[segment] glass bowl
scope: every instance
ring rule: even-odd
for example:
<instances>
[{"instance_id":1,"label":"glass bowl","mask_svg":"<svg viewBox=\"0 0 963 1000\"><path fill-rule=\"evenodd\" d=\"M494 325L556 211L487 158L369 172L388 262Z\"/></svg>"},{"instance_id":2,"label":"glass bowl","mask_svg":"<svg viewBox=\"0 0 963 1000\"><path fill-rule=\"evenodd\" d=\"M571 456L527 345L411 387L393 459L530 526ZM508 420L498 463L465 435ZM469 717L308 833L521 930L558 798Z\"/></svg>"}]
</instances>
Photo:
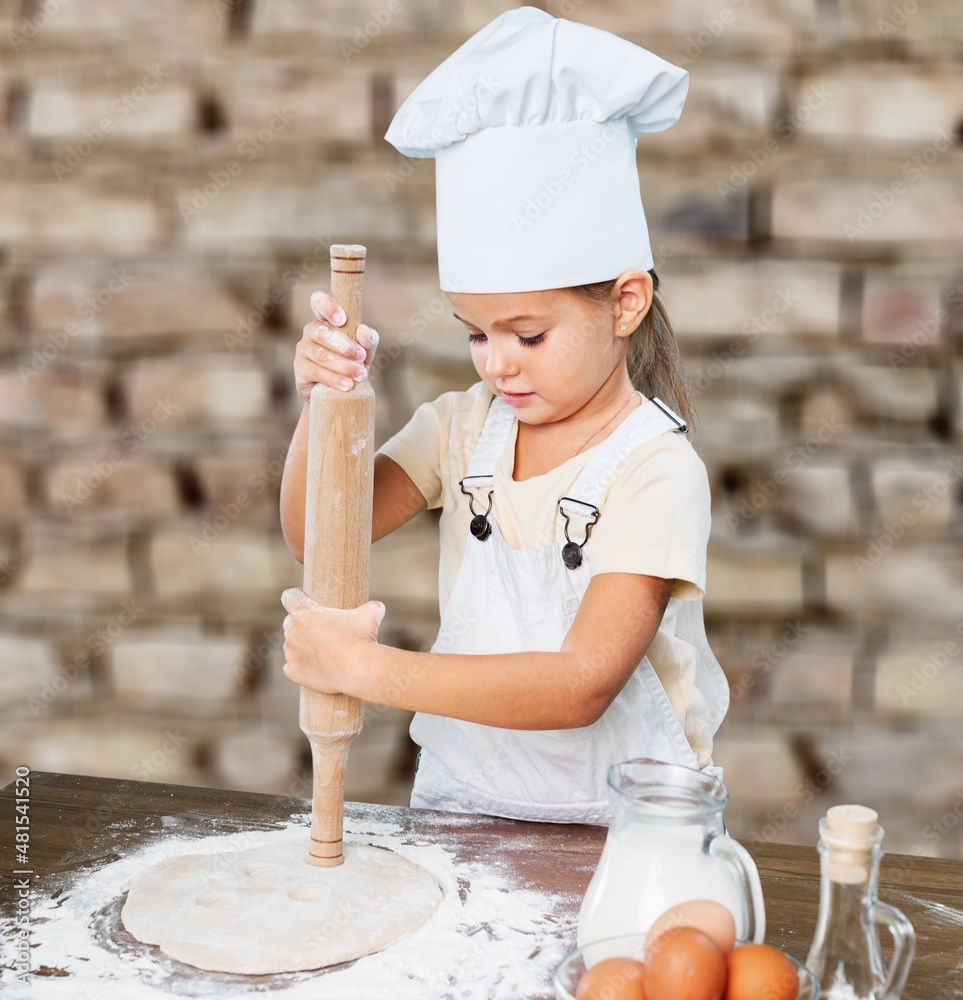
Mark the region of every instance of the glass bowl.
<instances>
[{"instance_id":1,"label":"glass bowl","mask_svg":"<svg viewBox=\"0 0 963 1000\"><path fill-rule=\"evenodd\" d=\"M555 968L552 981L557 1000L576 1000L575 995L578 983L588 968L607 958L620 957L642 961L644 956L646 935L632 934L592 942L569 953ZM818 984L812 972L803 964L783 951L784 955L796 968L799 979L799 1000L818 1000L819 993ZM620 975L617 968L614 972L612 996L618 996L615 990L620 984L614 980Z\"/></svg>"}]
</instances>

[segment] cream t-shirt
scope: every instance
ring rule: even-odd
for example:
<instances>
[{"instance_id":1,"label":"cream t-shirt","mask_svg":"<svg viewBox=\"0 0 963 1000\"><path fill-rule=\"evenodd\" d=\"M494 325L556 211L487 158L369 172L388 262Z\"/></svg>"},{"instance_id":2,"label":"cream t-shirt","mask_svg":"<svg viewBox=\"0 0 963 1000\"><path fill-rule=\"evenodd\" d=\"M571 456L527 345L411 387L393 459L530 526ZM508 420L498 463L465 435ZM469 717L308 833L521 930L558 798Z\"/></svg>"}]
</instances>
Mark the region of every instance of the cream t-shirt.
<instances>
[{"instance_id":1,"label":"cream t-shirt","mask_svg":"<svg viewBox=\"0 0 963 1000\"><path fill-rule=\"evenodd\" d=\"M684 434L666 432L634 451L611 482L600 506L601 514L582 553L591 575L608 572L635 573L677 580L672 597L686 601L704 596L707 550L710 527L710 498L706 469ZM478 439L493 395L482 381L463 392L450 392L418 407L408 424L378 449L404 469L433 510L441 506L440 534L439 605L443 615L464 556L471 516L467 497L460 492L458 483L467 473L471 454ZM517 483L512 479L517 420L496 467L492 515L508 547L520 549L564 542L564 521L557 509L558 501L575 482L601 442L544 474ZM573 518L572 538L582 541L582 523Z\"/></svg>"}]
</instances>

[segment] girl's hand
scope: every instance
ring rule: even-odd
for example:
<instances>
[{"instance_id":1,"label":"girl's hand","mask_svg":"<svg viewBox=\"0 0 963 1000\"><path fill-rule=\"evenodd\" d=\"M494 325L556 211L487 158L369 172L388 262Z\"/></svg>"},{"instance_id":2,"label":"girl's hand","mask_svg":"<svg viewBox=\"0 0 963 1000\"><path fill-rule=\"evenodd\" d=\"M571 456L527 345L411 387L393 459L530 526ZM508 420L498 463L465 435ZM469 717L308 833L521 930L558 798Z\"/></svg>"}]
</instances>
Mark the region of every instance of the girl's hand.
<instances>
[{"instance_id":1,"label":"girl's hand","mask_svg":"<svg viewBox=\"0 0 963 1000\"><path fill-rule=\"evenodd\" d=\"M356 343L349 334L340 329L346 321L345 313L338 303L325 292L317 291L311 297L311 306L317 318L304 326L301 339L298 343L293 366L297 393L308 400L314 385L319 383L335 389L346 391L365 379L379 342L379 334L365 324L358 324Z\"/></svg>"},{"instance_id":2,"label":"girl's hand","mask_svg":"<svg viewBox=\"0 0 963 1000\"><path fill-rule=\"evenodd\" d=\"M322 693L342 693L364 698L365 682L364 669L370 657L371 647L377 645L378 629L385 613L385 606L380 602L372 601L352 610L323 608L298 589L288 589L283 592L281 600L288 614L283 623L285 660L284 673L292 681Z\"/></svg>"}]
</instances>

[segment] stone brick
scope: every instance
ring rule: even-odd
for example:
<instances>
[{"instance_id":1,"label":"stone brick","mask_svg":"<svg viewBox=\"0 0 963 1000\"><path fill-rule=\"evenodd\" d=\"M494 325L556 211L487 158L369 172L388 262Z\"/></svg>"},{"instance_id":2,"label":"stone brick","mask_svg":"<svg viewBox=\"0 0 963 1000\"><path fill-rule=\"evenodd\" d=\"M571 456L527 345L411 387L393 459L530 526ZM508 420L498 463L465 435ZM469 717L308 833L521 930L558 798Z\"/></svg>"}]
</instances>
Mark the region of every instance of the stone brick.
<instances>
[{"instance_id":1,"label":"stone brick","mask_svg":"<svg viewBox=\"0 0 963 1000\"><path fill-rule=\"evenodd\" d=\"M216 276L178 267L165 268L157 266L151 268L101 265L80 269L75 265L43 268L34 282L31 298L33 325L38 330L64 330L70 322L78 325L75 337L131 337L233 330L239 318L240 304L221 287Z\"/></svg>"},{"instance_id":2,"label":"stone brick","mask_svg":"<svg viewBox=\"0 0 963 1000\"><path fill-rule=\"evenodd\" d=\"M749 221L748 188L742 188L724 199L720 198L718 183L728 179L732 166L730 159L706 158L700 161L698 171L687 169L680 163L640 163L640 175L642 186L646 193L645 211L656 269L666 270L664 264L679 253L704 255L709 248L721 241L741 244L750 237ZM640 155L647 149L640 144Z\"/></svg>"},{"instance_id":3,"label":"stone brick","mask_svg":"<svg viewBox=\"0 0 963 1000\"><path fill-rule=\"evenodd\" d=\"M252 422L263 418L268 413L269 387L265 374L251 362L223 355L205 355L196 357L179 356L162 362L151 360L136 363L126 379L130 416L136 421L153 421L168 432L201 422Z\"/></svg>"},{"instance_id":4,"label":"stone brick","mask_svg":"<svg viewBox=\"0 0 963 1000\"><path fill-rule=\"evenodd\" d=\"M371 136L370 107L371 82L369 72L359 66L339 64L334 72L323 74L293 73L289 62L281 61L258 65L254 74L250 63L240 64L225 93L232 137L238 143L234 148L241 162L250 162L267 143L273 143L283 132L285 140L311 142L320 138L326 142L369 143ZM266 128L273 134L258 136Z\"/></svg>"},{"instance_id":5,"label":"stone brick","mask_svg":"<svg viewBox=\"0 0 963 1000\"><path fill-rule=\"evenodd\" d=\"M858 422L851 393L847 393L842 386L826 385L817 380L803 397L799 415L799 436L806 440L821 433L825 436L830 430L841 441L847 441L855 432Z\"/></svg>"},{"instance_id":6,"label":"stone brick","mask_svg":"<svg viewBox=\"0 0 963 1000\"><path fill-rule=\"evenodd\" d=\"M26 490L20 466L14 455L8 453L0 452L0 510L4 516L21 513L26 508Z\"/></svg>"},{"instance_id":7,"label":"stone brick","mask_svg":"<svg viewBox=\"0 0 963 1000\"><path fill-rule=\"evenodd\" d=\"M920 533L943 533L951 529L960 513L959 504L955 499L959 492L959 484L963 477L963 459L951 458L941 463L931 461L926 464L895 461L880 462L872 469L872 482L876 506L877 519L884 524L901 521L910 529L908 533L914 536Z\"/></svg>"},{"instance_id":8,"label":"stone brick","mask_svg":"<svg viewBox=\"0 0 963 1000\"><path fill-rule=\"evenodd\" d=\"M413 344L401 355L401 363L397 366L385 366L373 380L376 390L390 379L393 391L399 402L391 408L401 427L420 404L435 399L444 392L465 390L480 380L472 364L468 351L464 350L464 356L459 360L453 351L450 356L425 350Z\"/></svg>"},{"instance_id":9,"label":"stone brick","mask_svg":"<svg viewBox=\"0 0 963 1000\"><path fill-rule=\"evenodd\" d=\"M791 101L815 87L831 95L819 112L800 125L801 134L844 139L847 143L862 138L887 142L904 142L926 147L942 132L950 138L963 112L963 75L958 69L929 67L923 69L907 64L860 62L858 66L852 64L826 72L805 74L797 81Z\"/></svg>"},{"instance_id":10,"label":"stone brick","mask_svg":"<svg viewBox=\"0 0 963 1000\"><path fill-rule=\"evenodd\" d=\"M17 578L19 589L26 593L129 594L132 584L129 567L126 540L106 533L101 535L89 534L80 536L42 524L28 525L24 543L24 566Z\"/></svg>"},{"instance_id":11,"label":"stone brick","mask_svg":"<svg viewBox=\"0 0 963 1000\"><path fill-rule=\"evenodd\" d=\"M349 62L366 54L369 46L381 39L418 28L438 28L450 26L453 11L440 0L426 0L416 8L406 3L384 1L363 8L343 0L309 0L305 3L294 0L278 0L272 4L256 6L252 27L255 35L284 34L291 33L302 35L306 32L333 37L351 42L356 53L342 48L342 56ZM477 27L481 27L485 20L480 20ZM503 3L501 10L511 5Z\"/></svg>"},{"instance_id":12,"label":"stone brick","mask_svg":"<svg viewBox=\"0 0 963 1000\"><path fill-rule=\"evenodd\" d=\"M46 476L46 495L51 511L58 515L82 516L126 512L157 515L171 514L179 508L178 492L170 468L156 461L136 456L128 458L127 449L116 447L105 454L94 456L88 461L73 459L51 467Z\"/></svg>"},{"instance_id":13,"label":"stone brick","mask_svg":"<svg viewBox=\"0 0 963 1000\"><path fill-rule=\"evenodd\" d=\"M279 596L283 588L301 585L303 570L290 554L280 538L280 530L257 534L227 519L225 514L217 514L203 522L172 524L157 531L151 545L151 560L157 593L164 597L207 594L226 602L239 592L260 592Z\"/></svg>"},{"instance_id":14,"label":"stone brick","mask_svg":"<svg viewBox=\"0 0 963 1000\"><path fill-rule=\"evenodd\" d=\"M802 611L803 599L802 559L798 553L767 546L763 543L754 544L747 541L740 549L710 545L708 557L706 607L707 614L723 615L728 614L765 617L796 616Z\"/></svg>"},{"instance_id":15,"label":"stone brick","mask_svg":"<svg viewBox=\"0 0 963 1000\"><path fill-rule=\"evenodd\" d=\"M740 398L727 398L705 396L696 398L697 415L695 445L698 451L714 462L733 461L746 461L754 458L767 459L779 446L780 435L779 416L776 407L764 400Z\"/></svg>"},{"instance_id":16,"label":"stone brick","mask_svg":"<svg viewBox=\"0 0 963 1000\"><path fill-rule=\"evenodd\" d=\"M312 169L312 178L296 179L286 175L298 165L260 160L249 163L211 199L202 189L211 180L206 170L184 184L178 194L179 211L185 226L184 240L191 249L234 246L245 242L261 246L275 242L337 242L340 234L351 233L351 240L368 245L390 239L434 246L436 236L433 218L426 213L412 214L405 199L418 196L411 178L402 189L393 193L385 181L383 165L357 161L348 169ZM271 190L271 198L264 197L265 189ZM430 176L420 183L427 188Z\"/></svg>"},{"instance_id":17,"label":"stone brick","mask_svg":"<svg viewBox=\"0 0 963 1000\"><path fill-rule=\"evenodd\" d=\"M5 587L10 587L20 568L20 559L18 551L15 545L13 531L6 531L0 531L0 594Z\"/></svg>"},{"instance_id":18,"label":"stone brick","mask_svg":"<svg viewBox=\"0 0 963 1000\"><path fill-rule=\"evenodd\" d=\"M403 769L403 756L412 745L406 731L413 714L407 711L366 703L364 728L351 744L345 780L345 798L355 801L408 805L412 776L400 782L396 772Z\"/></svg>"},{"instance_id":19,"label":"stone brick","mask_svg":"<svg viewBox=\"0 0 963 1000\"><path fill-rule=\"evenodd\" d=\"M26 129L35 139L65 140L65 147L52 150L56 160L72 174L76 160L98 155L98 151L122 139L166 138L192 132L195 112L193 97L190 89L161 78L170 71L162 68L153 75L136 71L114 88L82 91L42 84L32 90Z\"/></svg>"},{"instance_id":20,"label":"stone brick","mask_svg":"<svg viewBox=\"0 0 963 1000\"><path fill-rule=\"evenodd\" d=\"M924 368L906 367L896 368L852 363L848 358L838 357L836 363L840 378L850 391L853 403L859 412L867 416L890 421L926 422L935 414L939 400L937 382L933 372Z\"/></svg>"},{"instance_id":21,"label":"stone brick","mask_svg":"<svg viewBox=\"0 0 963 1000\"><path fill-rule=\"evenodd\" d=\"M887 356L891 367L899 368L912 361L926 359L930 348L941 344L953 307L958 308L963 299L963 283L944 289L943 283L927 275L909 271L871 272L864 281L861 338L867 344L893 345Z\"/></svg>"},{"instance_id":22,"label":"stone brick","mask_svg":"<svg viewBox=\"0 0 963 1000\"><path fill-rule=\"evenodd\" d=\"M366 269L363 312L366 322L377 330L381 339L375 361L376 380L389 365L394 366L401 357L412 357L415 351L427 354L435 354L463 363L469 356L466 330L460 322L453 318L451 301L439 288L437 269L433 267L387 267L374 261ZM305 304L310 313L306 295Z\"/></svg>"},{"instance_id":23,"label":"stone brick","mask_svg":"<svg viewBox=\"0 0 963 1000\"><path fill-rule=\"evenodd\" d=\"M881 815L885 817L888 803L905 813L908 803L930 799L929 807L924 806L924 815L937 804L932 800L935 787L926 788L928 771L939 767L939 759L946 753L950 759L959 759L958 746L944 736L933 733L894 730L888 726L877 724L832 734L837 746L842 744L849 759L838 781L852 797L845 800L878 804ZM937 803L942 801L942 795L936 794Z\"/></svg>"},{"instance_id":24,"label":"stone brick","mask_svg":"<svg viewBox=\"0 0 963 1000\"><path fill-rule=\"evenodd\" d=\"M193 763L193 752L199 741L198 735L187 725L172 725L168 728L156 722L119 716L111 719L110 725L92 725L90 719L52 719L45 723L35 723L21 734L22 758L37 770L85 775L109 778L167 782L178 784L198 783ZM122 811L122 804L114 803L90 810L86 822L83 816L72 821L95 831L113 811Z\"/></svg>"},{"instance_id":25,"label":"stone brick","mask_svg":"<svg viewBox=\"0 0 963 1000\"><path fill-rule=\"evenodd\" d=\"M823 631L809 619L799 617L768 623L749 621L731 622L724 618L710 617L706 623L709 642L726 675L730 686L730 716L738 705L743 717L755 723L781 721L785 713L773 707L787 699L772 696L775 690L798 693L800 701L796 708L807 702L820 705L820 712L829 704L838 703L849 704L849 689L846 685L852 677L852 641L844 634ZM835 673L838 664L843 664L846 681ZM815 680L803 675L814 664Z\"/></svg>"},{"instance_id":26,"label":"stone brick","mask_svg":"<svg viewBox=\"0 0 963 1000\"><path fill-rule=\"evenodd\" d=\"M817 837L818 823L830 805L835 804L835 800L817 796L810 799L810 793L801 782L796 785L798 793L783 801L772 804L752 804L740 802L731 802L726 811L726 823L730 834L743 841L789 844L812 847Z\"/></svg>"},{"instance_id":27,"label":"stone brick","mask_svg":"<svg viewBox=\"0 0 963 1000\"><path fill-rule=\"evenodd\" d=\"M957 180L951 179L956 169L948 161L927 168L924 183L918 183L904 172L900 163L894 163L889 172L875 166L870 177L855 179L780 179L775 185L772 202L772 235L777 240L818 240L865 247L877 243L897 243L901 246L909 241L924 245L938 241L949 243L959 241L963 226L963 194ZM923 155L926 146L913 155Z\"/></svg>"},{"instance_id":28,"label":"stone brick","mask_svg":"<svg viewBox=\"0 0 963 1000\"><path fill-rule=\"evenodd\" d=\"M285 452L270 452L266 449L199 455L196 460L198 474L208 507L219 512L222 505L229 506L244 503L247 517L270 513L272 517L277 517L279 488Z\"/></svg>"},{"instance_id":29,"label":"stone brick","mask_svg":"<svg viewBox=\"0 0 963 1000\"><path fill-rule=\"evenodd\" d=\"M40 354L33 359L25 355L20 363L23 376L15 370L0 371L0 424L20 428L41 428L72 435L102 424L105 418L105 407L100 388L95 381L74 374L46 372L49 362Z\"/></svg>"},{"instance_id":30,"label":"stone brick","mask_svg":"<svg viewBox=\"0 0 963 1000\"><path fill-rule=\"evenodd\" d=\"M300 700L300 687L288 679L283 672L285 660L283 648L276 648L269 653L265 650L263 655L257 655L260 644L253 649L254 660L250 650L246 663L256 665L261 675L255 696L259 714L263 717L280 720L297 720ZM284 641L279 630L274 641ZM283 609L279 609L279 615L283 614Z\"/></svg>"},{"instance_id":31,"label":"stone brick","mask_svg":"<svg viewBox=\"0 0 963 1000\"><path fill-rule=\"evenodd\" d=\"M715 263L688 264L676 268L664 289L664 301L675 331L682 342L696 338L736 340L737 358L749 349L744 342L789 337L838 337L840 321L839 311L840 277L838 269L833 266L754 260L738 264Z\"/></svg>"},{"instance_id":32,"label":"stone brick","mask_svg":"<svg viewBox=\"0 0 963 1000\"><path fill-rule=\"evenodd\" d=\"M241 639L205 635L194 628L174 627L136 631L122 636L114 643L110 653L109 669L113 687L119 697L131 703L150 704L159 699L182 702L187 709L196 702L207 702L216 706L238 692L246 643Z\"/></svg>"},{"instance_id":33,"label":"stone brick","mask_svg":"<svg viewBox=\"0 0 963 1000\"><path fill-rule=\"evenodd\" d=\"M785 739L764 733L753 734L729 727L729 731L718 735L714 741L713 761L724 768L724 779L733 800L745 803L779 804L794 797L794 790L801 776ZM765 761L765 767L759 767L760 761Z\"/></svg>"},{"instance_id":34,"label":"stone brick","mask_svg":"<svg viewBox=\"0 0 963 1000\"><path fill-rule=\"evenodd\" d=\"M952 562L946 559L946 549L916 545L904 536L893 542L893 532L883 532L862 543L854 543L852 554L830 553L826 558L826 586L827 602L830 608L863 620L895 622L959 621L959 610L963 605L963 586Z\"/></svg>"},{"instance_id":35,"label":"stone brick","mask_svg":"<svg viewBox=\"0 0 963 1000\"><path fill-rule=\"evenodd\" d=\"M65 38L73 42L79 36L86 39L92 36L101 41L107 37L127 41L139 38L151 38L150 52L179 51L187 42L208 43L224 34L224 22L212 4L199 5L188 0L174 0L162 9L129 7L118 9L108 0L83 0L79 3L64 0L47 19L40 10L30 19L38 29L37 39L41 46L50 43L63 44Z\"/></svg>"},{"instance_id":36,"label":"stone brick","mask_svg":"<svg viewBox=\"0 0 963 1000\"><path fill-rule=\"evenodd\" d=\"M477 31L500 14L515 7L510 0L474 0L470 3L454 5L448 4L441 0L432 0L432 5L440 17L437 23L444 29L448 24L457 25L459 32L466 37ZM567 15L571 19L577 19L570 8Z\"/></svg>"},{"instance_id":37,"label":"stone brick","mask_svg":"<svg viewBox=\"0 0 963 1000\"><path fill-rule=\"evenodd\" d=\"M775 117L779 96L778 80L775 75L755 68L734 67L721 62L711 63L707 60L697 60L690 66L690 88L684 111L677 125L665 131L645 138L646 145L697 145L701 148L711 141L729 146L739 143L739 153L748 155L753 146L742 149L747 137L767 134Z\"/></svg>"},{"instance_id":38,"label":"stone brick","mask_svg":"<svg viewBox=\"0 0 963 1000\"><path fill-rule=\"evenodd\" d=\"M129 253L146 249L161 233L161 216L159 207L149 198L101 195L86 190L80 197L74 185L51 182L8 184L0 186L0 214L4 219L6 241L11 245L73 247L78 253L90 249Z\"/></svg>"},{"instance_id":39,"label":"stone brick","mask_svg":"<svg viewBox=\"0 0 963 1000\"><path fill-rule=\"evenodd\" d=\"M552 0L546 8L555 15L585 22L630 38L640 44L654 36L673 35L674 47L658 53L664 58L688 68L695 65L710 52L714 58L722 53L729 55L734 47L741 50L746 46L760 46L767 52L784 51L792 46L798 28L815 21L813 0L796 0L783 4L770 0L750 6L740 3L720 3L708 0L682 5L674 4L669 0L658 0L646 7L646 17L640 22L638 7L629 0L594 0L590 5L583 0Z\"/></svg>"},{"instance_id":40,"label":"stone brick","mask_svg":"<svg viewBox=\"0 0 963 1000\"><path fill-rule=\"evenodd\" d=\"M763 399L773 399L795 394L809 384L820 379L824 362L816 352L807 347L800 349L776 349L778 353L769 352L766 345L749 346L746 353L738 357L733 354L730 345L721 345L708 356L696 354L687 347L683 353L696 401L715 384L724 385L727 393L733 397L755 397Z\"/></svg>"},{"instance_id":41,"label":"stone brick","mask_svg":"<svg viewBox=\"0 0 963 1000\"><path fill-rule=\"evenodd\" d=\"M730 698L729 708L726 718L728 727L742 720L753 720L756 703L767 701L768 674L771 668L764 660L759 645L755 643L757 629L749 628L744 630L753 634L735 636L718 631L718 622L710 618L706 623L709 644L722 668L729 684Z\"/></svg>"},{"instance_id":42,"label":"stone brick","mask_svg":"<svg viewBox=\"0 0 963 1000\"><path fill-rule=\"evenodd\" d=\"M856 521L848 468L841 464L799 468L788 473L788 479L777 497L778 508L791 518L807 532L819 536L847 536L855 529Z\"/></svg>"},{"instance_id":43,"label":"stone brick","mask_svg":"<svg viewBox=\"0 0 963 1000\"><path fill-rule=\"evenodd\" d=\"M930 643L929 647L883 654L877 660L875 696L877 707L898 712L958 719L963 711L963 641L958 634L944 640Z\"/></svg>"},{"instance_id":44,"label":"stone brick","mask_svg":"<svg viewBox=\"0 0 963 1000\"><path fill-rule=\"evenodd\" d=\"M419 517L377 542L372 548L370 574L370 597L385 602L387 608L386 625L394 614L404 614L404 609L418 604L438 608L438 577L439 541L437 525L424 517Z\"/></svg>"},{"instance_id":45,"label":"stone brick","mask_svg":"<svg viewBox=\"0 0 963 1000\"><path fill-rule=\"evenodd\" d=\"M772 667L769 685L770 696L773 702L797 706L805 703L847 709L851 705L854 667L853 653L840 650L837 637L824 637L822 642L814 642L805 637L800 648L787 654Z\"/></svg>"},{"instance_id":46,"label":"stone brick","mask_svg":"<svg viewBox=\"0 0 963 1000\"><path fill-rule=\"evenodd\" d=\"M48 642L38 639L14 635L0 635L0 662L4 666L0 673L0 704L6 712L14 702L20 703L23 708L28 698L40 696L44 684L52 682L57 675L57 661L55 652Z\"/></svg>"},{"instance_id":47,"label":"stone brick","mask_svg":"<svg viewBox=\"0 0 963 1000\"><path fill-rule=\"evenodd\" d=\"M300 767L300 742L305 739L298 727L296 714L287 729L271 726L244 727L241 731L232 733L219 740L214 749L213 763L220 787L257 792L279 792L285 790Z\"/></svg>"},{"instance_id":48,"label":"stone brick","mask_svg":"<svg viewBox=\"0 0 963 1000\"><path fill-rule=\"evenodd\" d=\"M845 34L852 37L870 39L878 44L881 39L893 43L907 45L922 56L931 56L943 47L939 43L949 46L963 29L963 11L955 0L843 0L840 4L840 26ZM945 48L948 56L952 48ZM913 45L920 42L928 43L924 45Z\"/></svg>"}]
</instances>

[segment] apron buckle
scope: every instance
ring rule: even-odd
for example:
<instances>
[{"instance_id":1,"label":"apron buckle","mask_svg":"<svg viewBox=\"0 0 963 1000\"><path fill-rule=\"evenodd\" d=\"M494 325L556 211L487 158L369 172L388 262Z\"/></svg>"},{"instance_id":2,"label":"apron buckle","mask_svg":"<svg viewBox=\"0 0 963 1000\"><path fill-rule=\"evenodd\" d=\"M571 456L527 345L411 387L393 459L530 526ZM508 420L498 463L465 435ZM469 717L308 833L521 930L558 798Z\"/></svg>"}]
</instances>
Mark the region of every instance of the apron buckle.
<instances>
[{"instance_id":1,"label":"apron buckle","mask_svg":"<svg viewBox=\"0 0 963 1000\"><path fill-rule=\"evenodd\" d=\"M600 509L594 505L568 497L562 497L557 505L565 521L564 532L566 543L562 549L562 558L565 565L568 569L573 570L579 567L583 561L582 550L589 538L592 528L600 516ZM575 507L576 511L578 507L587 508L588 513L578 510L577 512L586 516L591 516L592 520L587 522L585 526L585 536L581 543L572 540L569 535L570 516L563 504L567 502Z\"/></svg>"},{"instance_id":2,"label":"apron buckle","mask_svg":"<svg viewBox=\"0 0 963 1000\"><path fill-rule=\"evenodd\" d=\"M491 476L469 476L462 479L459 483L460 491L469 498L469 508L473 516L469 526L470 533L481 542L485 540L492 534L492 527L488 519L493 505L493 491L489 489L487 510L483 513L476 512L473 505L473 495L466 489L464 484L467 480L474 479L486 481L482 485L491 485Z\"/></svg>"}]
</instances>

